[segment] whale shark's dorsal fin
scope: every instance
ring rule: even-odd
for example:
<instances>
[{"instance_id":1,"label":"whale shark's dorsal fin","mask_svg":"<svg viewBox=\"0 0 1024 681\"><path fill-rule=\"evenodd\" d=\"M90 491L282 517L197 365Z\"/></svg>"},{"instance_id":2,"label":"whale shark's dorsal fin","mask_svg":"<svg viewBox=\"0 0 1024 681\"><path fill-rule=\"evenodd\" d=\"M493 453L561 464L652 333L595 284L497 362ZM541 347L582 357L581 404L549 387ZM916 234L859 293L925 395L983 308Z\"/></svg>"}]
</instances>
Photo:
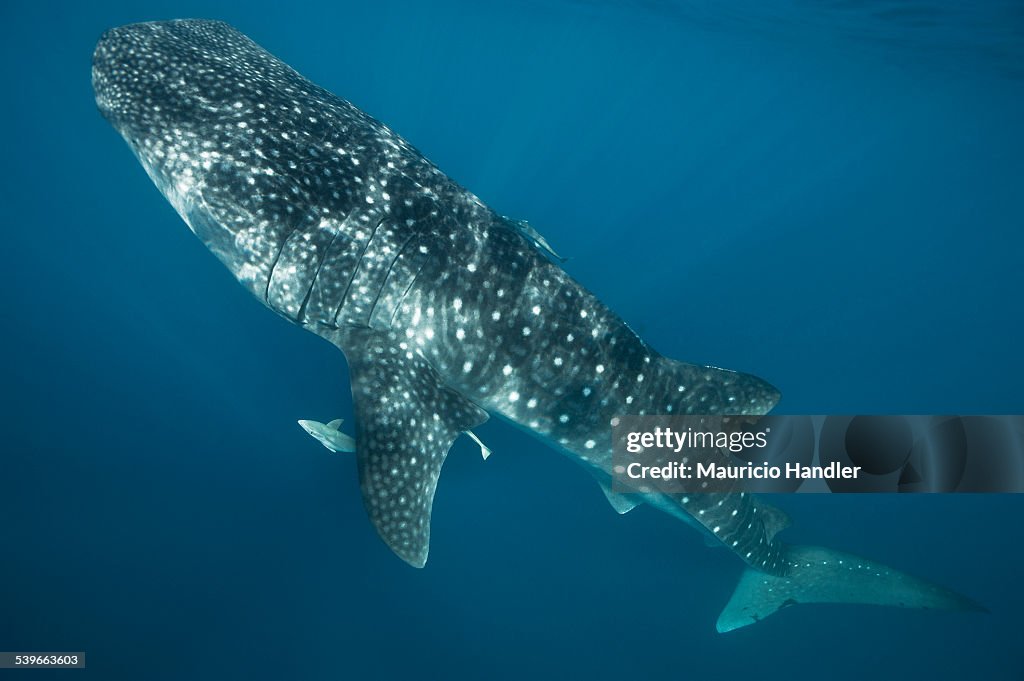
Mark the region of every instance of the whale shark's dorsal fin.
<instances>
[{"instance_id":1,"label":"whale shark's dorsal fin","mask_svg":"<svg viewBox=\"0 0 1024 681\"><path fill-rule=\"evenodd\" d=\"M564 262L568 259L561 256L554 250L543 236L526 220L518 220L505 217L504 219L522 234L538 248L542 252L560 262Z\"/></svg>"},{"instance_id":2,"label":"whale shark's dorsal fin","mask_svg":"<svg viewBox=\"0 0 1024 681\"><path fill-rule=\"evenodd\" d=\"M428 557L432 502L442 465L453 442L462 433L487 421L487 414L459 393L445 386L427 361L418 355L401 349L397 341L386 334L366 329L351 332L346 340L361 352L348 353L356 418L356 451L363 502L378 534L397 555L415 567L423 567Z\"/></svg>"}]
</instances>

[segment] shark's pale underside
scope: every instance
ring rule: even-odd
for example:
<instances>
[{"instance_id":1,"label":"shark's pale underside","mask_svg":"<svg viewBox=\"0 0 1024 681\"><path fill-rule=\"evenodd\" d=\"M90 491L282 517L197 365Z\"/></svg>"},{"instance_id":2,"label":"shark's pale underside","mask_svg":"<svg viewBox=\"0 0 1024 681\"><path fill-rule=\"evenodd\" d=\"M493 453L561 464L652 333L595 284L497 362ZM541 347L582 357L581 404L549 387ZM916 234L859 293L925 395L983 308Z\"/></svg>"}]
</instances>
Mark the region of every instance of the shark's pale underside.
<instances>
[{"instance_id":1,"label":"shark's pale underside","mask_svg":"<svg viewBox=\"0 0 1024 681\"><path fill-rule=\"evenodd\" d=\"M718 624L720 632L743 627L793 603L841 602L972 610L976 605L950 591L868 560L821 548L784 546L775 536L788 522L784 514L744 493L615 495L611 490L611 419L618 414L765 414L777 403L776 389L752 375L679 362L658 354L602 303L563 271L544 239L524 223L504 219L440 171L388 127L306 79L232 27L215 21L182 20L129 25L104 33L94 52L92 78L99 110L124 137L154 182L198 237L262 303L289 320L337 345L348 359L355 409L355 445L363 500L376 531L396 554L416 567L427 562L431 505L444 458L455 439L496 413L525 428L583 465L594 475L620 514L644 502L706 530L748 565ZM335 427L308 421L302 426L334 449L351 449L351 441Z\"/></svg>"}]
</instances>

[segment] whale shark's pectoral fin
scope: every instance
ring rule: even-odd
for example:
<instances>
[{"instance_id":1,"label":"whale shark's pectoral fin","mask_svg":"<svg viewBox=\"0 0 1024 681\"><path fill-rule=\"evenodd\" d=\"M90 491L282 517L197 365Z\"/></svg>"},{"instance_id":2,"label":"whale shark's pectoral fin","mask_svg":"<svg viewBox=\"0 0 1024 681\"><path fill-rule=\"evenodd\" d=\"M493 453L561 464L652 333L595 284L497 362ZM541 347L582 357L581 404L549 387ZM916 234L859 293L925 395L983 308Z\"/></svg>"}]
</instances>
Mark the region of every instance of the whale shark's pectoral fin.
<instances>
[{"instance_id":1,"label":"whale shark's pectoral fin","mask_svg":"<svg viewBox=\"0 0 1024 681\"><path fill-rule=\"evenodd\" d=\"M356 422L356 452L363 500L371 521L380 536L397 555L415 567L423 567L428 557L432 501L443 462L451 445L460 434L487 421L487 414L460 394L443 385L433 368L419 356L407 354L385 336L368 331L362 355L349 357Z\"/></svg>"}]
</instances>

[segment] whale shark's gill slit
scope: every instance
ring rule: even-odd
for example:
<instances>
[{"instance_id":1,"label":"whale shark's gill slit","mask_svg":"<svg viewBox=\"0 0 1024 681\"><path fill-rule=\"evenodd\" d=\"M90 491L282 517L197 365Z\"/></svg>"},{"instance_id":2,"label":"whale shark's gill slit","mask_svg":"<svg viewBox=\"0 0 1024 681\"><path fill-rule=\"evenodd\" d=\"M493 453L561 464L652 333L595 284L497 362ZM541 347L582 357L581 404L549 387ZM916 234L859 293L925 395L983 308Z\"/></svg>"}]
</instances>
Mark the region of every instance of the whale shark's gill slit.
<instances>
[{"instance_id":1,"label":"whale shark's gill slit","mask_svg":"<svg viewBox=\"0 0 1024 681\"><path fill-rule=\"evenodd\" d=\"M341 234L342 230L339 228L335 233L321 255L317 266L313 274L306 292L296 316L296 320L303 321L306 309L315 287L321 271L332 248L335 242Z\"/></svg>"},{"instance_id":2,"label":"whale shark's gill slit","mask_svg":"<svg viewBox=\"0 0 1024 681\"><path fill-rule=\"evenodd\" d=\"M408 246L419 234L414 233L406 239L398 250L396 255L389 265L384 277L371 306L367 318L368 324L372 326L372 321L378 304L383 293L386 289L393 270L396 265Z\"/></svg>"},{"instance_id":3,"label":"whale shark's gill slit","mask_svg":"<svg viewBox=\"0 0 1024 681\"><path fill-rule=\"evenodd\" d=\"M419 266L401 296L397 299L395 307L388 325L388 328L393 328L395 320L405 301L423 269L426 264L424 260Z\"/></svg>"},{"instance_id":4,"label":"whale shark's gill slit","mask_svg":"<svg viewBox=\"0 0 1024 681\"><path fill-rule=\"evenodd\" d=\"M270 302L269 294L276 269L287 245L296 232L302 228L297 225L290 230L287 235L282 241L278 251L272 262L268 272L267 282L264 293L264 300L269 307L273 308Z\"/></svg>"},{"instance_id":5,"label":"whale shark's gill slit","mask_svg":"<svg viewBox=\"0 0 1024 681\"><path fill-rule=\"evenodd\" d=\"M382 214L380 218L374 226L368 238L361 248L354 265L347 284L341 296L333 317L336 327L338 323L338 319L349 293L367 251L375 236L377 231L384 220L386 216Z\"/></svg>"}]
</instances>

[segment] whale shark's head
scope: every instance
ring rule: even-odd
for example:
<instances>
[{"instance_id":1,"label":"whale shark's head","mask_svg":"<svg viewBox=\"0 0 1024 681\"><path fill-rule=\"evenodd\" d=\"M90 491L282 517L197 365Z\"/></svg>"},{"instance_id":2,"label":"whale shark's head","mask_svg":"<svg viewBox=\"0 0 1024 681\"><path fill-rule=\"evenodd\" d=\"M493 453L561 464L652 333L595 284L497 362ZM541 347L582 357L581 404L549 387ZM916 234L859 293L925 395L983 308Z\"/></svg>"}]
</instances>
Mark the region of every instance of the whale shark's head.
<instances>
[{"instance_id":1,"label":"whale shark's head","mask_svg":"<svg viewBox=\"0 0 1024 681\"><path fill-rule=\"evenodd\" d=\"M318 209L307 187L297 186L295 168L301 169L305 150L299 140L310 136L310 112L301 113L317 88L234 28L219 21L178 20L127 25L104 32L95 49L92 67L93 88L100 111L129 144L154 182L202 241L229 267L238 279L260 297L264 297L280 253L289 235L301 229Z\"/></svg>"}]
</instances>

